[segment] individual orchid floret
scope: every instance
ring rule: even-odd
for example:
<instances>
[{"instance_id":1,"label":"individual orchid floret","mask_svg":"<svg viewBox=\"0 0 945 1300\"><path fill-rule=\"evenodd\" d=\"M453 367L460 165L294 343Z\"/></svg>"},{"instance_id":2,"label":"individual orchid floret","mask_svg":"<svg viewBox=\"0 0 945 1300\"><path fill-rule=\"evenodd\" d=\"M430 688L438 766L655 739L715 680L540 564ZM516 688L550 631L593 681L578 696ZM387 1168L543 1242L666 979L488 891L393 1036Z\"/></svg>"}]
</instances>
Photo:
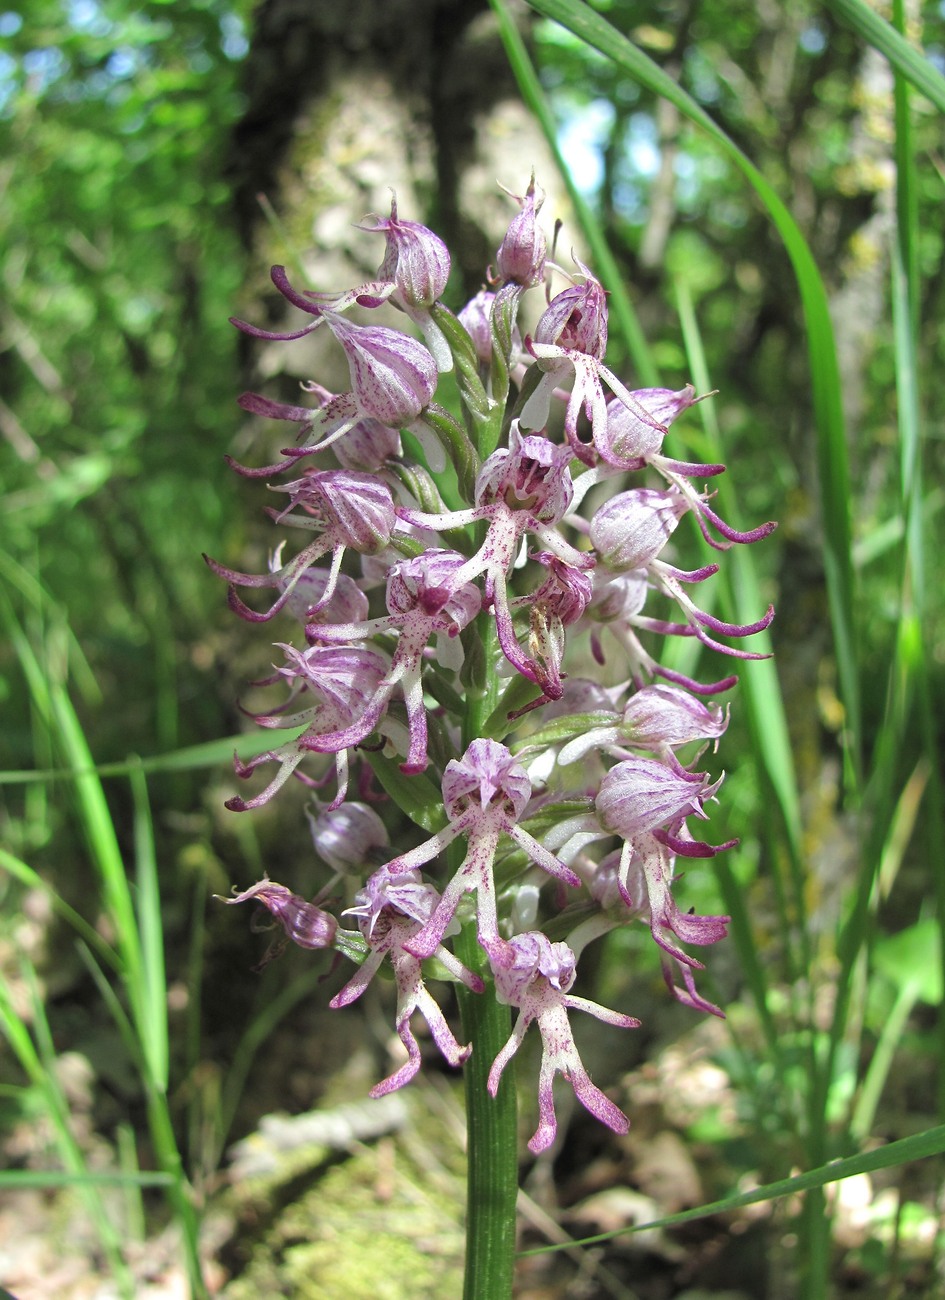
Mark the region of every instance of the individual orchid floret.
<instances>
[{"instance_id":1,"label":"individual orchid floret","mask_svg":"<svg viewBox=\"0 0 945 1300\"><path fill-rule=\"evenodd\" d=\"M333 943L338 927L337 921L329 913L291 892L287 887L265 878L248 889L222 900L229 904L240 904L251 900L265 906L285 932L285 942L292 942L303 948L318 949L330 947Z\"/></svg>"},{"instance_id":2,"label":"individual orchid floret","mask_svg":"<svg viewBox=\"0 0 945 1300\"><path fill-rule=\"evenodd\" d=\"M508 448L496 451L484 462L476 481L476 505L470 509L433 514L401 509L397 514L411 524L445 531L485 520L489 525L483 545L456 575L455 582L470 581L485 575L485 602L493 607L500 646L506 658L518 672L540 685L549 699L560 693L560 682L520 646L514 630L507 581L525 536L532 533L551 555L579 572L594 567L594 555L577 550L563 539L553 527L565 514L571 501L570 451L536 435L522 436L513 421Z\"/></svg>"},{"instance_id":3,"label":"individual orchid floret","mask_svg":"<svg viewBox=\"0 0 945 1300\"><path fill-rule=\"evenodd\" d=\"M543 282L545 271L546 243L544 234L537 222L537 216L544 201L544 194L536 187L534 173L524 197L512 196L520 205L521 210L512 220L497 254L497 271L499 280L505 284L516 284L525 290Z\"/></svg>"},{"instance_id":4,"label":"individual orchid floret","mask_svg":"<svg viewBox=\"0 0 945 1300\"><path fill-rule=\"evenodd\" d=\"M599 361L605 356L608 338L608 321L605 293L600 283L584 265L578 261L583 283L576 283L554 296L536 326L534 340L538 346L556 346L564 352L580 353Z\"/></svg>"},{"instance_id":5,"label":"individual orchid floret","mask_svg":"<svg viewBox=\"0 0 945 1300\"><path fill-rule=\"evenodd\" d=\"M625 756L626 749L645 749L667 762L676 749L695 742L717 741L728 726L728 710L723 711L719 706L708 706L689 692L678 687L661 683L648 685L634 692L620 715L615 713L612 721L599 727L594 727L568 742L561 749L558 760L562 767L576 762L593 749L605 749Z\"/></svg>"},{"instance_id":6,"label":"individual orchid floret","mask_svg":"<svg viewBox=\"0 0 945 1300\"><path fill-rule=\"evenodd\" d=\"M333 441L335 456L342 468L355 471L374 472L384 467L391 458L402 455L402 447L399 429L383 424L369 415L350 423L351 394L336 395L313 380L302 383L303 391L315 397L316 409L278 402L259 394L249 392L239 395L238 404L245 410L255 415L297 423L299 427L298 438L299 443L318 425L321 434L328 438L344 423L343 435ZM266 478L294 466L300 453L294 448L284 453L289 459L274 465L251 468L240 464L230 456L224 458L239 475L252 478ZM319 451L321 445L316 443L300 454Z\"/></svg>"},{"instance_id":7,"label":"individual orchid floret","mask_svg":"<svg viewBox=\"0 0 945 1300\"><path fill-rule=\"evenodd\" d=\"M441 1010L424 984L421 962L406 946L435 909L438 896L434 886L421 882L419 870L394 873L388 865L373 873L345 915L355 916L371 951L355 975L329 1004L334 1010L348 1005L361 996L386 956L390 958L397 988L396 1029L409 1057L403 1066L369 1091L372 1098L381 1097L411 1082L421 1065L420 1047L410 1028L411 1015L418 1010L427 1022L436 1045L451 1066L459 1066L469 1057L472 1048L459 1046ZM475 992L483 991L482 979L466 969L450 952L440 946L435 954L449 974Z\"/></svg>"},{"instance_id":8,"label":"individual orchid floret","mask_svg":"<svg viewBox=\"0 0 945 1300\"><path fill-rule=\"evenodd\" d=\"M701 966L667 937L671 933L684 942L706 945L724 938L729 917L682 914L671 895L674 855L706 858L735 845L735 840L716 846L694 840L685 825L688 815L706 819L704 803L715 796L723 778L711 782L706 773L692 773L678 766L636 756L615 765L604 777L595 801L596 816L603 830L619 836L625 840L619 867L620 890L629 906L633 901L628 881L632 864L638 860L643 872L650 911L651 931L656 942L674 958L686 965Z\"/></svg>"},{"instance_id":9,"label":"individual orchid floret","mask_svg":"<svg viewBox=\"0 0 945 1300\"><path fill-rule=\"evenodd\" d=\"M718 565L708 565L694 571L683 571L657 558L674 530L680 517L690 509L691 503L676 489L663 492L646 489L631 489L610 499L595 514L590 526L590 537L604 564L615 572L643 569L651 585L678 604L686 621L680 624L638 616L635 621L641 626L660 633L696 637L706 645L720 652L742 659L763 658L767 656L725 646L709 634L744 637L756 634L769 626L775 614L771 605L762 618L751 624L738 625L725 622L699 608L685 592L682 585L706 580L718 571Z\"/></svg>"},{"instance_id":10,"label":"individual orchid floret","mask_svg":"<svg viewBox=\"0 0 945 1300\"><path fill-rule=\"evenodd\" d=\"M452 368L452 358L446 340L433 318L430 310L444 291L449 277L451 262L449 251L441 239L421 223L400 219L394 195L389 218L372 217L374 225L361 225L359 229L386 234L386 243L384 259L374 280L340 293L316 293L308 296L324 309L339 313L356 303L361 307L374 308L387 301L405 312L420 328L441 372Z\"/></svg>"},{"instance_id":11,"label":"individual orchid floret","mask_svg":"<svg viewBox=\"0 0 945 1300\"><path fill-rule=\"evenodd\" d=\"M581 491L588 491L595 483L615 473L624 473L626 468L640 468L646 464L659 471L694 514L703 537L717 551L726 551L736 543L758 542L778 527L772 520L751 529L739 530L726 523L708 504L709 495L698 490L689 482L689 478L711 478L726 471L724 465L709 465L695 464L690 461L674 460L649 449L655 438L631 437L626 442L642 453L628 466L620 463L620 456L613 456L585 476ZM644 423L617 402L608 407L608 430L613 425L626 426L635 424L641 429ZM667 393L668 399L680 398L693 391L691 386L680 393ZM645 389L642 394L663 392L659 389ZM659 409L659 403L653 402L654 409Z\"/></svg>"},{"instance_id":12,"label":"individual orchid floret","mask_svg":"<svg viewBox=\"0 0 945 1300\"><path fill-rule=\"evenodd\" d=\"M449 277L451 261L445 242L420 223L399 219L395 197L393 197L390 218L375 218L374 226L360 228L383 232L386 236L385 256L378 273L378 278L394 285L388 301L402 310L418 325L441 373L452 369L452 357L447 341L429 311L443 293ZM363 293L358 299L360 305L371 306L384 301L385 294L373 301Z\"/></svg>"},{"instance_id":13,"label":"individual orchid floret","mask_svg":"<svg viewBox=\"0 0 945 1300\"><path fill-rule=\"evenodd\" d=\"M299 479L280 488L290 496L289 506L274 516L276 521L319 533L319 537L286 564L265 575L251 575L231 570L206 557L206 562L213 571L230 582L229 603L236 612L250 621L268 621L288 603L299 580L324 554L331 553L332 563L321 595L312 612L327 604L333 595L346 549L353 549L363 554L373 554L389 544L396 521L394 502L389 488L375 476L342 470L309 471ZM256 613L236 595L235 587L275 587L282 593L266 612Z\"/></svg>"},{"instance_id":14,"label":"individual orchid floret","mask_svg":"<svg viewBox=\"0 0 945 1300\"><path fill-rule=\"evenodd\" d=\"M427 725L421 674L425 652L432 636L455 638L479 612L482 597L476 585L457 577L467 564L464 557L455 552L436 550L394 565L389 571L387 585L388 616L362 622L345 624L311 623L307 629L308 637L331 642L360 640L384 631L399 630L399 642L388 672L377 684L363 712L345 727L313 739L311 747L328 753L359 745L377 725L396 687L400 686L406 703L410 740L403 771L410 774L423 771L427 764Z\"/></svg>"},{"instance_id":15,"label":"individual orchid floret","mask_svg":"<svg viewBox=\"0 0 945 1300\"><path fill-rule=\"evenodd\" d=\"M408 335L386 327L354 325L338 312L318 305L311 296L302 296L290 288L283 268L274 267L273 280L288 299L315 317L308 327L291 334L276 334L259 330L239 321L233 321L240 329L257 337L280 339L298 338L324 323L342 347L348 360L352 391L324 401L324 389L315 384L312 389L323 400L319 411L279 403L255 393L243 393L238 403L251 413L301 423L302 432L315 435L304 446L283 451L290 459L282 465L241 472L261 477L297 458L319 452L336 442L358 423L368 417L394 429L413 425L432 400L438 381L437 363L426 347Z\"/></svg>"},{"instance_id":16,"label":"individual orchid floret","mask_svg":"<svg viewBox=\"0 0 945 1300\"><path fill-rule=\"evenodd\" d=\"M389 847L389 838L386 827L376 812L364 802L347 801L338 807L318 810L316 816L307 811L313 844L318 855L334 870L341 874L362 868L373 860L375 854Z\"/></svg>"},{"instance_id":17,"label":"individual orchid floret","mask_svg":"<svg viewBox=\"0 0 945 1300\"><path fill-rule=\"evenodd\" d=\"M590 538L601 563L614 572L643 569L660 553L675 530L681 517L689 511L689 505L680 494L643 488L624 491L611 498L596 511L590 524Z\"/></svg>"},{"instance_id":18,"label":"individual orchid floret","mask_svg":"<svg viewBox=\"0 0 945 1300\"><path fill-rule=\"evenodd\" d=\"M616 399L636 415L648 419L646 410L603 362L607 341L607 312L604 289L587 268L578 262L584 283L572 285L554 297L536 327L534 338L526 340L526 349L535 359L543 376L529 397L521 414L522 428L543 429L548 422L551 400L560 386L573 380L567 402L564 425L567 438L575 454L588 465L595 464L598 443L606 445L609 407L604 392L604 383ZM582 408L592 427L592 441L589 446L578 438L577 424ZM665 434L665 429L654 416L655 432Z\"/></svg>"},{"instance_id":19,"label":"individual orchid floret","mask_svg":"<svg viewBox=\"0 0 945 1300\"><path fill-rule=\"evenodd\" d=\"M530 557L547 568L547 577L534 592L510 601L510 610L526 609L529 615L528 662L543 693L537 703L560 699L563 689L562 665L566 646L565 629L579 622L591 600L593 589L592 579L587 572L566 563L548 552L540 552Z\"/></svg>"},{"instance_id":20,"label":"individual orchid floret","mask_svg":"<svg viewBox=\"0 0 945 1300\"><path fill-rule=\"evenodd\" d=\"M463 895L475 889L477 895L477 923L479 940L485 948L499 941L498 919L492 866L501 835L506 833L542 870L572 886L580 884L578 877L518 824L531 796L531 783L525 769L515 760L505 746L489 739L473 740L461 759L448 762L443 775L442 792L449 825L426 841L387 864L393 874L413 870L432 860L460 835L467 836L467 854L423 928L408 941L409 950L422 959L434 955Z\"/></svg>"},{"instance_id":21,"label":"individual orchid floret","mask_svg":"<svg viewBox=\"0 0 945 1300\"><path fill-rule=\"evenodd\" d=\"M445 340L431 318L430 309L442 294L450 273L450 254L444 242L424 225L398 217L396 195L392 200L390 217L373 217L374 224L360 229L384 233L386 237L385 255L375 279L351 289L333 293L306 291L300 293L291 287L283 267L272 268L272 280L276 287L290 303L317 318L299 331L284 333L264 332L235 319L234 324L254 336L278 340L298 338L317 327L320 313L339 313L354 305L375 308L388 300L407 314L419 325L443 370L450 370L452 362Z\"/></svg>"},{"instance_id":22,"label":"individual orchid floret","mask_svg":"<svg viewBox=\"0 0 945 1300\"><path fill-rule=\"evenodd\" d=\"M252 799L245 800L237 796L225 802L231 811L244 811L258 807L269 801L294 772L308 785L316 783L296 771L303 759L313 751L336 753L338 792L333 806L341 802L346 794L348 767L343 745L334 749L323 744L323 735L335 733L363 714L387 671L387 660L381 653L365 647L336 646L314 646L302 651L283 643L286 662L271 678L260 684L267 685L282 680L290 686L290 697L279 710L267 715L252 715L259 725L270 728L305 727L299 737L276 749L264 752L246 763L236 758L235 766L238 777L248 778L260 764L271 760L279 763L279 770L267 787ZM299 711L289 712L300 698L314 698L314 703Z\"/></svg>"},{"instance_id":23,"label":"individual orchid floret","mask_svg":"<svg viewBox=\"0 0 945 1300\"><path fill-rule=\"evenodd\" d=\"M591 629L591 649L596 661L601 664L606 663L600 633L606 627L617 641L624 655L624 667L638 688L656 675L699 695L707 696L720 693L734 686L738 679L733 675L709 684L700 683L679 672L659 665L645 649L633 630L634 626L653 629L653 621L640 614L649 588L646 569L640 569L614 574L600 566L594 573L594 590L586 617Z\"/></svg>"},{"instance_id":24,"label":"individual orchid floret","mask_svg":"<svg viewBox=\"0 0 945 1300\"><path fill-rule=\"evenodd\" d=\"M624 923L628 914L650 925L651 921L644 858L634 850L631 854L628 868L623 873L625 883L621 883L621 850L615 850L595 865L582 855L576 857L573 864L582 876L589 893L601 910L580 923L568 936L568 942L578 955L587 943ZM724 1013L718 1006L699 994L695 986L693 966L700 966L689 959L682 961L664 951L661 955L661 965L665 984L675 999L691 1009L725 1019ZM682 988L676 982L676 974L682 974Z\"/></svg>"},{"instance_id":25,"label":"individual orchid floret","mask_svg":"<svg viewBox=\"0 0 945 1300\"><path fill-rule=\"evenodd\" d=\"M389 487L374 474L341 469L322 471L307 470L298 480L279 486L275 490L288 494L289 502L284 509L273 514L275 521L313 530L335 530L339 544L365 554L372 554L388 545L396 520L393 498Z\"/></svg>"},{"instance_id":26,"label":"individual orchid floret","mask_svg":"<svg viewBox=\"0 0 945 1300\"><path fill-rule=\"evenodd\" d=\"M577 1049L567 1016L568 1010L581 1010L608 1024L627 1029L639 1027L641 1021L568 993L575 979L575 955L565 942L553 943L541 932L525 932L488 949L498 1001L520 1009L511 1037L494 1060L488 1079L488 1091L495 1097L504 1068L517 1051L531 1023L537 1020L543 1048L539 1079L539 1125L527 1146L536 1155L552 1145L558 1131L553 1096L553 1079L559 1072L571 1085L579 1101L596 1118L619 1135L629 1130L628 1117L591 1082Z\"/></svg>"},{"instance_id":27,"label":"individual orchid floret","mask_svg":"<svg viewBox=\"0 0 945 1300\"><path fill-rule=\"evenodd\" d=\"M603 287L580 262L584 282L567 288L553 298L536 326L534 338L526 339L525 347L536 361L542 377L523 408L520 421L524 429L541 430L548 424L551 399L556 390L569 379L573 380L565 416L565 432L575 453L590 464L593 455L577 437L577 423L582 407L596 430L606 425L606 403L601 378L619 395L627 391L603 364L607 341L607 310Z\"/></svg>"},{"instance_id":28,"label":"individual orchid floret","mask_svg":"<svg viewBox=\"0 0 945 1300\"><path fill-rule=\"evenodd\" d=\"M707 496L695 489L688 478L710 478L725 472L725 465L684 462L663 455L660 448L669 426L683 411L710 394L696 397L694 387L688 385L679 391L658 388L637 390L607 402L607 417L603 426L594 426L593 443L602 460L597 467L582 478L581 495L604 478L649 466L655 469L683 496L694 513L704 538L714 549L725 550L735 543L751 543L769 535L777 525L771 520L751 530L735 530L709 507Z\"/></svg>"},{"instance_id":29,"label":"individual orchid floret","mask_svg":"<svg viewBox=\"0 0 945 1300\"><path fill-rule=\"evenodd\" d=\"M496 450L484 463L477 478L475 492L477 504L481 509L503 501L511 510L526 512L540 525L555 525L565 516L572 500L573 486L568 466L573 458L570 451L541 436L524 435L514 423L510 431L508 448ZM587 566L589 558L585 555L580 562Z\"/></svg>"}]
</instances>

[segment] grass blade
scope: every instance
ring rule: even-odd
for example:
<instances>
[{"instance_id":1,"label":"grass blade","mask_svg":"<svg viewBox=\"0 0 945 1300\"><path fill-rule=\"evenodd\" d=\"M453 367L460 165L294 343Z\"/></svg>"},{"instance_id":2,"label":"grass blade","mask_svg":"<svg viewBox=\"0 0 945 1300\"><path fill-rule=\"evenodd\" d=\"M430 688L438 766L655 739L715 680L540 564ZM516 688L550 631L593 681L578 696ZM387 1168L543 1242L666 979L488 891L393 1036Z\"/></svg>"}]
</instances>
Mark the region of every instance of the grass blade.
<instances>
[{"instance_id":1,"label":"grass blade","mask_svg":"<svg viewBox=\"0 0 945 1300\"><path fill-rule=\"evenodd\" d=\"M886 57L898 73L931 101L941 112L945 113L945 77L907 41L905 37L862 0L824 0L825 7L853 29Z\"/></svg>"},{"instance_id":2,"label":"grass blade","mask_svg":"<svg viewBox=\"0 0 945 1300\"><path fill-rule=\"evenodd\" d=\"M854 627L855 590L851 554L850 483L836 346L824 283L802 232L778 194L743 152L694 99L664 71L602 17L579 0L527 0L535 11L556 21L605 56L646 89L675 105L688 119L703 129L751 184L779 232L794 269L803 308L807 338L817 442L826 578L840 687L846 717L845 746L847 789L857 802L862 784L861 739L862 727L857 642Z\"/></svg>"}]
</instances>

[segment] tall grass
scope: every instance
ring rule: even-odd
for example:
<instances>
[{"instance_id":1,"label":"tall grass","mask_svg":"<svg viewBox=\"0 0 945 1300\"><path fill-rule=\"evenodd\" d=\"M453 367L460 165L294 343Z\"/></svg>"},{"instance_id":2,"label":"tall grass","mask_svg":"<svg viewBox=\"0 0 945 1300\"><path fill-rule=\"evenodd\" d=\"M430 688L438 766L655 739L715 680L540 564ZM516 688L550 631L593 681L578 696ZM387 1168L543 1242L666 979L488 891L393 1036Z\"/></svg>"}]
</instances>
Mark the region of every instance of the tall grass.
<instances>
[{"instance_id":1,"label":"tall grass","mask_svg":"<svg viewBox=\"0 0 945 1300\"><path fill-rule=\"evenodd\" d=\"M159 866L151 815L148 775L203 771L229 764L235 749L245 760L267 746L264 737L227 737L144 759L133 756L116 763L96 764L73 700L77 678L86 689L95 687L58 606L38 581L10 555L0 551L0 633L13 650L26 684L33 718L32 737L35 757L48 766L0 773L0 786L25 789L24 820L45 817L51 806L50 789L66 789L95 881L81 912L58 893L51 881L15 853L0 845L0 889L9 890L10 882L43 895L71 931L82 961L120 1036L137 1081L156 1168L143 1171L136 1167L133 1135L117 1138L116 1167L105 1171L91 1164L76 1132L57 1064L58 1059L38 973L26 951L19 955L18 997L0 981L0 1029L20 1067L24 1083L7 1091L21 1112L45 1115L50 1131L50 1156L59 1168L0 1171L0 1188L75 1188L96 1231L112 1278L123 1296L133 1300L137 1285L126 1259L126 1244L139 1238L148 1222L139 1197L144 1187L159 1190L178 1229L191 1296L207 1296L200 1250L203 1182L217 1171L254 1058L273 1030L314 987L319 972L307 972L258 1009L244 1027L219 1094L203 1105L196 1089L187 1110L180 1114L171 1067L165 939ZM176 1086L191 1076L200 1058L199 990L204 942L203 919L208 887L205 873L197 873L186 982L193 991ZM130 850L124 850L103 782L126 781L133 811ZM185 1169L180 1133L191 1135L191 1171ZM108 1187L121 1193L120 1212L102 1197Z\"/></svg>"},{"instance_id":2,"label":"tall grass","mask_svg":"<svg viewBox=\"0 0 945 1300\"><path fill-rule=\"evenodd\" d=\"M829 603L833 650L843 709L844 800L856 866L825 952L822 936L813 943L811 866L806 856L802 796L792 758L775 661L747 666L737 707L747 710L755 768L766 806L778 809L758 827L768 865L785 876L774 882L784 949L781 963L772 963L752 925L749 899L721 857L714 863L776 1080L801 1082L805 1096L788 1157L809 1171L794 1187L806 1190L796 1255L805 1297L815 1300L828 1292L830 1264L829 1216L822 1190L825 1181L864 1168L854 1151L866 1148L899 1035L918 1000L941 1003L941 970L945 923L945 875L933 869L926 904L908 929L891 941L879 937L879 916L895 885L898 866L917 826L924 830L930 865L936 862L945 841L941 765L936 762L924 538L930 502L923 480L923 397L919 369L919 233L910 101L915 88L945 112L945 80L904 38L904 5L896 0L892 27L859 0L830 0L827 7L852 24L895 68L896 230L892 258L891 304L894 328L900 471L896 547L901 580L889 655L884 716L878 734L867 733L862 710L862 610L869 607L869 574L856 561L852 522L859 510L851 488L835 337L826 289L813 253L787 205L746 155L693 99L637 46L581 0L528 0L534 11L559 23L645 89L668 100L704 133L751 187L789 254L805 326L811 401L816 425L823 568ZM519 86L550 137L555 125L536 74L501 0L493 0ZM763 606L751 547L730 556L723 598L734 618ZM895 1007L865 1071L863 999L875 978L896 983ZM688 284L678 283L677 300L691 376L701 391L712 390ZM631 326L626 343L643 383L652 383L657 369ZM725 459L710 401L700 405L709 459ZM817 1025L814 987L827 979L832 984L832 1011L826 1029ZM576 206L590 247L597 248L604 236L590 206L582 201ZM805 1068L799 1075L783 1070L784 1042L802 1043ZM782 982L806 989L804 997L789 999L790 1023L774 1011ZM945 1150L945 1129L935 1128L920 1137L925 1155ZM893 1164L906 1150L896 1143L874 1155ZM938 1036L939 1090L945 1077L945 1038ZM790 645L779 645L777 621L770 637L776 654L790 654ZM781 1113L792 1115L793 1097L784 1097ZM610 282L616 301L621 301L620 285ZM782 1192L762 1188L756 1199Z\"/></svg>"}]
</instances>

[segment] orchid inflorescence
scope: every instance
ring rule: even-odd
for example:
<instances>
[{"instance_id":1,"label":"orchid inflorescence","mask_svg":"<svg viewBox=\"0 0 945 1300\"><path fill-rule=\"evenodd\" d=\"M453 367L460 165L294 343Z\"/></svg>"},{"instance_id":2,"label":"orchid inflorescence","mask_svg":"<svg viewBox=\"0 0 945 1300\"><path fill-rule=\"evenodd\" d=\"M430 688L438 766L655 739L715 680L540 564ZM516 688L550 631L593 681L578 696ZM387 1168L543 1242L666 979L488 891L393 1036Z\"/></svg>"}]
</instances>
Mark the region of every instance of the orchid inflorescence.
<instances>
[{"instance_id":1,"label":"orchid inflorescence","mask_svg":"<svg viewBox=\"0 0 945 1300\"><path fill-rule=\"evenodd\" d=\"M366 228L386 237L377 279L334 295L295 289L281 266L271 272L277 290L311 319L284 334L233 322L252 337L289 341L325 326L347 355L352 389L338 396L307 382L314 406L287 405L250 392L239 399L244 411L299 425L299 437L278 463L255 469L231 463L241 475L270 479L287 504L269 512L277 524L305 532L308 543L287 561L279 544L266 574L253 576L207 561L228 582L231 608L256 624L286 614L301 626L301 644L277 643L283 659L263 685L284 685L288 696L256 721L294 734L236 770L245 779L267 762L278 765L265 789L227 804L241 812L264 805L291 776L319 792L310 818L315 848L334 873L312 903L266 878L227 901L262 903L298 945L337 949L361 964L331 1006L356 1000L386 959L397 988L396 1026L408 1060L371 1092L380 1097L415 1077L422 1058L409 1021L418 1010L450 1065L468 1058L425 982L424 961L435 958L434 973L485 996L485 979L462 964L448 945L462 924L474 924L492 994L518 1011L512 1035L491 1066L491 1093L531 1022L537 1021L543 1049L534 1153L555 1140L552 1078L561 1072L586 1108L617 1133L627 1132L628 1118L590 1081L576 1048L566 1014L575 1008L624 1029L640 1022L571 993L582 947L605 932L643 920L660 948L668 987L686 1006L721 1015L694 987L700 964L682 945L706 946L724 937L729 918L681 911L672 892L678 859L710 857L735 843L710 845L689 830L723 781L692 769L727 728L728 710L708 701L736 684L733 674L704 685L655 661L640 633L689 637L739 660L762 657L718 638L746 638L768 627L774 610L749 625L729 624L699 607L690 592L719 566L682 570L669 558L674 530L687 513L716 552L766 537L774 523L740 533L717 516L701 483L725 468L674 460L661 450L669 425L698 400L694 388L628 390L604 363L608 312L602 287L582 262L571 275L549 260L538 219L542 198L533 178L507 231L485 288L455 317L440 302L450 270L450 254L438 236L396 212ZM422 843L393 855L381 812L387 791L428 835ZM387 303L407 315L425 341L383 325L354 323L347 313ZM523 295L543 284L548 302L531 335L521 337L517 320ZM462 404L460 419L434 401L440 375L453 368ZM325 904L344 891L359 932L344 930ZM269 608L257 609L242 596L256 588L275 593ZM652 595L677 609L670 618L643 612ZM595 511L584 510L590 488L601 486ZM595 662L615 683L595 681ZM626 486L635 471L647 485Z\"/></svg>"}]
</instances>

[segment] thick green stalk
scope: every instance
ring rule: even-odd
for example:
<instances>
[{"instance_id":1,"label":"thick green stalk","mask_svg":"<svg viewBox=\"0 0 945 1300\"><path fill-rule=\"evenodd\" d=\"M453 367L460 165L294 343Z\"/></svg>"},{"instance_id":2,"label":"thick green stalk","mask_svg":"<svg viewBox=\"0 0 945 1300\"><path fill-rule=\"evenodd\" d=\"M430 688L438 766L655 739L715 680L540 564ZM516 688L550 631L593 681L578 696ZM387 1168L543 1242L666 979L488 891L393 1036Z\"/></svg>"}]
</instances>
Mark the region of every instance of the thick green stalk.
<instances>
[{"instance_id":1,"label":"thick green stalk","mask_svg":"<svg viewBox=\"0 0 945 1300\"><path fill-rule=\"evenodd\" d=\"M464 1069L467 1122L467 1212L465 1278L463 1300L505 1300L512 1295L518 1181L516 1095L513 1063L506 1067L496 1098L489 1096L486 1085L491 1063L510 1036L510 1008L496 1002L490 982L483 996L460 988L459 997L464 1039L473 1044L473 1052ZM457 941L458 956L466 965L488 977L488 967L477 941L475 921L465 926Z\"/></svg>"},{"instance_id":2,"label":"thick green stalk","mask_svg":"<svg viewBox=\"0 0 945 1300\"><path fill-rule=\"evenodd\" d=\"M491 1064L511 1033L510 1009L496 1000L484 952L478 944L475 921L466 924L457 940L457 954L465 965L486 979L486 992L480 996L458 986L464 1040L474 1046L464 1070L467 1123L467 1213L464 1300L507 1300L512 1294L518 1181L516 1095L513 1062L506 1067L496 1098L490 1096L486 1087ZM497 649L494 621L481 615L479 625L482 649L481 679L467 688L467 706L463 732L463 748L483 734L483 726L496 704L499 683L495 671ZM455 870L460 864L462 846L453 844L458 861L451 864Z\"/></svg>"}]
</instances>

